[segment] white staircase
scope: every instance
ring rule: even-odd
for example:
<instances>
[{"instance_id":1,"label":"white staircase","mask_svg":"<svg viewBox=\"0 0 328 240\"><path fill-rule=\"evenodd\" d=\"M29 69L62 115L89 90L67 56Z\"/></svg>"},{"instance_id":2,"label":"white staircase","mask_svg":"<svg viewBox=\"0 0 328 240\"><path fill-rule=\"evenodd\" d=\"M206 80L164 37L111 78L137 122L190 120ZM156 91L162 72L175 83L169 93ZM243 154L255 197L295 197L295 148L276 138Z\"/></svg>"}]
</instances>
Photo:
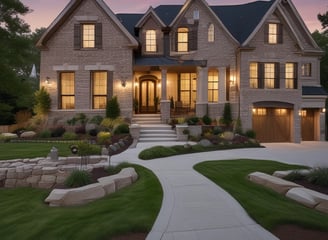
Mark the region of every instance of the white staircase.
<instances>
[{"instance_id":1,"label":"white staircase","mask_svg":"<svg viewBox=\"0 0 328 240\"><path fill-rule=\"evenodd\" d=\"M158 114L138 114L133 116L132 123L141 125L140 126L140 135L139 142L158 142L177 141L176 131L172 130L170 125L161 123L160 115Z\"/></svg>"}]
</instances>

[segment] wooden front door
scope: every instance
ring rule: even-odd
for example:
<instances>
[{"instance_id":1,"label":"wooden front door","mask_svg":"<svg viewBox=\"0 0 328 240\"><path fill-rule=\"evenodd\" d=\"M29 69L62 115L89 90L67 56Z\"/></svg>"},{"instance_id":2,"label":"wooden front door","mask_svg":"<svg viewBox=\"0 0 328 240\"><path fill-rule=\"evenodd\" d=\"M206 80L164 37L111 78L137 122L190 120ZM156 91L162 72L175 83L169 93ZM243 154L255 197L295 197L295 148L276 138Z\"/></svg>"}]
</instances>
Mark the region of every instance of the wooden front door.
<instances>
[{"instance_id":1,"label":"wooden front door","mask_svg":"<svg viewBox=\"0 0 328 240\"><path fill-rule=\"evenodd\" d=\"M156 88L156 81L154 80L142 80L140 84L140 112L143 113L155 113L157 109L155 108Z\"/></svg>"}]
</instances>

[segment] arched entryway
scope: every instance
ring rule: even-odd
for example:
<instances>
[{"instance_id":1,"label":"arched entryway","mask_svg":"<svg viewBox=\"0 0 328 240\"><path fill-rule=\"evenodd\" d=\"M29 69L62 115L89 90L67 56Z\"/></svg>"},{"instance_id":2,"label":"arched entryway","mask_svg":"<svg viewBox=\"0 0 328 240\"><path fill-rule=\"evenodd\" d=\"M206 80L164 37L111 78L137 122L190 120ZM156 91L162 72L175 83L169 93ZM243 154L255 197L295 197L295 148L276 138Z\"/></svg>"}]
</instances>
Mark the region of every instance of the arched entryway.
<instances>
[{"instance_id":1,"label":"arched entryway","mask_svg":"<svg viewBox=\"0 0 328 240\"><path fill-rule=\"evenodd\" d=\"M158 109L158 105L157 107L158 102L157 100L158 98L156 88L157 90L157 78L153 76L149 75L151 76L144 76L140 78L140 83L139 81L140 86L139 95L139 105L140 113L156 113Z\"/></svg>"}]
</instances>

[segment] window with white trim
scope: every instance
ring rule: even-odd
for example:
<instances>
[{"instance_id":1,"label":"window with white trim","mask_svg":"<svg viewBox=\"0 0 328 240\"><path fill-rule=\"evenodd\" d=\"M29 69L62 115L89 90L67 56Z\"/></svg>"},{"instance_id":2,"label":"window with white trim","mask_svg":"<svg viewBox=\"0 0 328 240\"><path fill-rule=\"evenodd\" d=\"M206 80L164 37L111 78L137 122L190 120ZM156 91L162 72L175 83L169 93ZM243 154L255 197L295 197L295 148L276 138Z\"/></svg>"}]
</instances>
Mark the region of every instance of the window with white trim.
<instances>
[{"instance_id":1,"label":"window with white trim","mask_svg":"<svg viewBox=\"0 0 328 240\"><path fill-rule=\"evenodd\" d=\"M154 30L147 30L146 33L146 52L157 52L157 46L156 31Z\"/></svg>"}]
</instances>

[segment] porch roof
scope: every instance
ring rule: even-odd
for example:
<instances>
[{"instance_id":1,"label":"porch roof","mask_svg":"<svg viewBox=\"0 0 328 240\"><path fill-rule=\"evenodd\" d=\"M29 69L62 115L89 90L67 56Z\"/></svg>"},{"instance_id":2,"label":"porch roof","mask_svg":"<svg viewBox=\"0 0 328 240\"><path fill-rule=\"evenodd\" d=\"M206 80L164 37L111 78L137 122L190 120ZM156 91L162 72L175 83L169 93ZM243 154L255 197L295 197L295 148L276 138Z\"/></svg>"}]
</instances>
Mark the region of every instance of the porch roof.
<instances>
[{"instance_id":1,"label":"porch roof","mask_svg":"<svg viewBox=\"0 0 328 240\"><path fill-rule=\"evenodd\" d=\"M167 67L172 66L199 66L204 67L207 65L207 61L205 60L183 60L174 58L164 57L138 57L140 58L135 58L135 66L151 66L149 67L156 66L162 67L169 66Z\"/></svg>"},{"instance_id":2,"label":"porch roof","mask_svg":"<svg viewBox=\"0 0 328 240\"><path fill-rule=\"evenodd\" d=\"M302 95L305 96L328 96L328 94L325 89L321 86L302 86Z\"/></svg>"}]
</instances>

